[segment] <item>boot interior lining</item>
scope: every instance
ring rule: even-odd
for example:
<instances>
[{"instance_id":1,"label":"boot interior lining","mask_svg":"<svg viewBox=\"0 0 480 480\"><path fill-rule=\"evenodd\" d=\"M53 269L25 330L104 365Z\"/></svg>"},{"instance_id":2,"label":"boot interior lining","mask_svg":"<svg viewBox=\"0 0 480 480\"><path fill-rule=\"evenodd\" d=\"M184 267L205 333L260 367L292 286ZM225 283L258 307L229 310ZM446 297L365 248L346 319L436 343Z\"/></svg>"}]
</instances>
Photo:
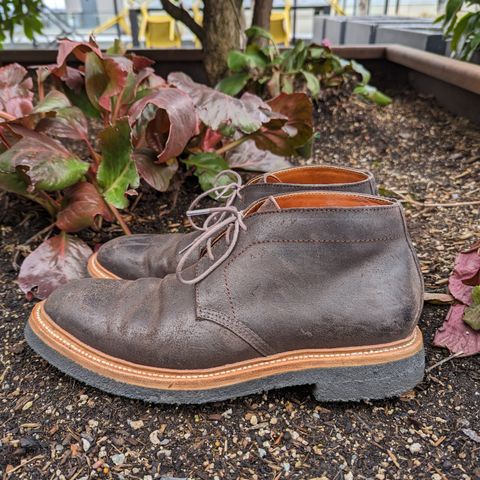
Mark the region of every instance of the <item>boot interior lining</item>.
<instances>
[{"instance_id":1,"label":"boot interior lining","mask_svg":"<svg viewBox=\"0 0 480 480\"><path fill-rule=\"evenodd\" d=\"M347 169L324 166L313 167L297 168L274 172L270 175L266 174L265 179L267 183L276 183L307 184L335 184L354 183L366 180L368 177L365 173Z\"/></svg>"},{"instance_id":2,"label":"boot interior lining","mask_svg":"<svg viewBox=\"0 0 480 480\"><path fill-rule=\"evenodd\" d=\"M344 208L355 207L378 206L386 206L393 205L392 201L386 199L376 198L365 196L335 192L322 193L316 192L304 192L300 193L276 196L274 198L276 203L280 209L311 208ZM257 211L263 203L261 200L251 207L246 214L251 214Z\"/></svg>"}]
</instances>

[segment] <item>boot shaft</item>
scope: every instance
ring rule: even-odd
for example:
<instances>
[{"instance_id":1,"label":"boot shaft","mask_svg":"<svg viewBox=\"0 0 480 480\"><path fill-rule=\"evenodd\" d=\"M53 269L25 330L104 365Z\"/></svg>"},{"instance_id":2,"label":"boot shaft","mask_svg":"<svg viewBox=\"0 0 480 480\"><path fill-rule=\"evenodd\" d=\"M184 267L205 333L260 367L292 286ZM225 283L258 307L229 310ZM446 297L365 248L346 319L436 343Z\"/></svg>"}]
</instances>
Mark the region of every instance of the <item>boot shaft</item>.
<instances>
[{"instance_id":1,"label":"boot shaft","mask_svg":"<svg viewBox=\"0 0 480 480\"><path fill-rule=\"evenodd\" d=\"M321 193L315 192L280 196L255 204L247 211L243 220L247 229L241 232L234 250L224 262L196 286L196 317L236 328L242 324L255 332L277 351L300 348L317 348L319 344L335 347L341 341L343 345L366 345L403 339L413 330L422 308L423 285L416 258L406 228L402 208L397 202L362 195ZM226 239L221 237L214 242L212 253L217 259L227 248ZM196 276L210 267L212 260L204 254L196 266Z\"/></svg>"}]
</instances>

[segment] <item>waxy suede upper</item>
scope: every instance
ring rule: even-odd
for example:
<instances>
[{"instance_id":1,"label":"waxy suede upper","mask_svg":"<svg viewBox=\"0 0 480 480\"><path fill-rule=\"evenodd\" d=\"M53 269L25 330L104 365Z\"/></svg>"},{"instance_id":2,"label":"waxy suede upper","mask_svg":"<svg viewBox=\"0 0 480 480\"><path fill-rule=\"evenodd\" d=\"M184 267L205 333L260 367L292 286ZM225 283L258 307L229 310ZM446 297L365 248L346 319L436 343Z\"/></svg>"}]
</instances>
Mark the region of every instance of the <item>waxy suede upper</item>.
<instances>
[{"instance_id":1,"label":"waxy suede upper","mask_svg":"<svg viewBox=\"0 0 480 480\"><path fill-rule=\"evenodd\" d=\"M198 235L198 231L185 234L143 234L119 237L108 242L99 249L97 258L99 263L108 270L120 278L132 280L145 277L162 277L175 271L178 261L179 252ZM293 193L299 191L339 191L370 194L376 194L377 190L374 178L371 173L344 167L322 166L307 166L293 168L270 174L271 179L274 183L265 183L263 175L256 177L241 188L241 196L236 198L234 204L238 209L243 210L259 199L273 195ZM288 181L282 182L275 181L275 175L290 177L295 172L301 172L304 178L312 177L311 171L317 171L317 179L324 182L331 181L334 175L336 183L292 183Z\"/></svg>"},{"instance_id":2,"label":"waxy suede upper","mask_svg":"<svg viewBox=\"0 0 480 480\"><path fill-rule=\"evenodd\" d=\"M85 280L70 283L54 292L45 304L46 313L61 327L81 341L107 354L139 364L174 369L196 369L213 367L287 351L378 344L404 339L412 332L422 309L423 284L417 261L406 230L401 206L397 202L378 199L379 205L348 207L335 207L335 197L348 194L312 193L332 196L331 207L308 208L308 194L287 195L295 201L302 196L301 208L265 209L249 214L243 219L248 230L241 230L236 245L229 257L204 279L195 285L184 285L172 274L162 279L148 278L135 281ZM212 260L203 254L198 261L184 272L184 277L191 278L208 268ZM216 259L226 247L225 237L220 236L211 248ZM362 195L349 195L361 199Z\"/></svg>"}]
</instances>

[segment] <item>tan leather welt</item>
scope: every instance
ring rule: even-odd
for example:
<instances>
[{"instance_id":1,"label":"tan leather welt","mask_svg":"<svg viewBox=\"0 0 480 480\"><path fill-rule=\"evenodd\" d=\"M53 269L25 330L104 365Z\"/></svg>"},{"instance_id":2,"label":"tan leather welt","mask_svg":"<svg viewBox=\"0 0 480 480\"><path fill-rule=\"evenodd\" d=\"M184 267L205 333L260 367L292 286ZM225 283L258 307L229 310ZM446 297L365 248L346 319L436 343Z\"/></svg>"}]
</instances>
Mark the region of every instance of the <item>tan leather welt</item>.
<instances>
[{"instance_id":1,"label":"tan leather welt","mask_svg":"<svg viewBox=\"0 0 480 480\"><path fill-rule=\"evenodd\" d=\"M150 388L168 390L202 390L221 387L269 376L288 372L318 368L344 367L380 364L400 360L414 355L421 350L423 345L422 334L418 328L406 339L381 345L343 348L292 351L254 359L214 368L198 370L174 370L139 365L107 355L81 342L54 323L44 311L43 302L35 305L29 320L31 328L40 339L51 348L86 369L120 382Z\"/></svg>"},{"instance_id":2,"label":"tan leather welt","mask_svg":"<svg viewBox=\"0 0 480 480\"><path fill-rule=\"evenodd\" d=\"M87 264L87 269L90 276L94 278L107 279L117 280L122 279L113 273L108 270L104 267L98 262L98 253L93 253L90 257Z\"/></svg>"}]
</instances>

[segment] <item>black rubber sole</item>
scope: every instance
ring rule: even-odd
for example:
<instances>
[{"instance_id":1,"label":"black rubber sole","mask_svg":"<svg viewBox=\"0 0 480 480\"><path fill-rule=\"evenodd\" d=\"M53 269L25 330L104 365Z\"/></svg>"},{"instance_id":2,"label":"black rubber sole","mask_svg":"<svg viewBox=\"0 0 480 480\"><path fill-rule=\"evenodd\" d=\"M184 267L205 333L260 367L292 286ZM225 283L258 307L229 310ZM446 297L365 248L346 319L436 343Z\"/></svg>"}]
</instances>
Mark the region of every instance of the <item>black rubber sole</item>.
<instances>
[{"instance_id":1,"label":"black rubber sole","mask_svg":"<svg viewBox=\"0 0 480 480\"><path fill-rule=\"evenodd\" d=\"M25 330L25 337L31 348L52 365L73 378L104 391L113 394L154 403L185 404L198 404L210 402L216 402L270 390L299 385L313 385L313 396L320 401L357 401L371 399L380 399L397 396L409 390L422 381L425 363L424 353L423 349L412 357L398 361L382 364L365 366L313 369L274 375L225 387L203 390L164 390L152 389L115 381L97 374L84 368L58 353L40 340L27 323Z\"/></svg>"}]
</instances>

